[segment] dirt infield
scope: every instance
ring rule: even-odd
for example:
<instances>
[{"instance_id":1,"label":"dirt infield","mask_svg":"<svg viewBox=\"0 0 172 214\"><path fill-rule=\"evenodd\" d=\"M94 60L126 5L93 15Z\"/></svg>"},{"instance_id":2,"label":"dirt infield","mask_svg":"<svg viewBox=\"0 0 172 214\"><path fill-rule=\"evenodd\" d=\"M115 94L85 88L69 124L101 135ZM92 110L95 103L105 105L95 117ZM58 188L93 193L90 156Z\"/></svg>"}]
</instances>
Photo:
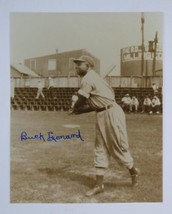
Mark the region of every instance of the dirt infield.
<instances>
[{"instance_id":1,"label":"dirt infield","mask_svg":"<svg viewBox=\"0 0 172 214\"><path fill-rule=\"evenodd\" d=\"M127 114L126 117L130 149L135 161L135 165L141 170L138 189L132 189L130 185L131 181L127 169L120 167L112 158L109 170L105 177L105 193L88 198L84 196L85 192L94 185L95 179L93 163L94 153L93 154L95 131L95 113L90 113L76 116L72 115L68 115L64 112L46 112L12 111L11 114L11 200L12 203L105 203L128 202L162 202L162 115ZM23 136L23 140L21 140L21 132L26 132ZM76 125L71 127L67 125ZM28 139L30 137L36 139Z\"/></svg>"}]
</instances>

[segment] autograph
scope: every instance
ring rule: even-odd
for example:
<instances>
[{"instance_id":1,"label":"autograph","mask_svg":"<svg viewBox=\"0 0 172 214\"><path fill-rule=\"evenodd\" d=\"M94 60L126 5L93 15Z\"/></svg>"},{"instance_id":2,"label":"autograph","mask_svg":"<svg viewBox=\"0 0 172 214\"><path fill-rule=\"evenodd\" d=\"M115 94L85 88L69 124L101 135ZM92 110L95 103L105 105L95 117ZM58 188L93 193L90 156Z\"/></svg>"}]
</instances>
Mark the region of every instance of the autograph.
<instances>
[{"instance_id":1,"label":"autograph","mask_svg":"<svg viewBox=\"0 0 172 214\"><path fill-rule=\"evenodd\" d=\"M41 140L45 142L52 142L50 141L56 142L60 140L69 140L74 138L81 139L79 140L84 141L83 136L82 138L81 133L79 129L77 132L78 133L74 133L67 135L56 135L51 131L47 132L47 134L45 135L41 133L32 135L33 136L29 136L26 131L21 132L20 136L20 140L22 141L31 140Z\"/></svg>"}]
</instances>

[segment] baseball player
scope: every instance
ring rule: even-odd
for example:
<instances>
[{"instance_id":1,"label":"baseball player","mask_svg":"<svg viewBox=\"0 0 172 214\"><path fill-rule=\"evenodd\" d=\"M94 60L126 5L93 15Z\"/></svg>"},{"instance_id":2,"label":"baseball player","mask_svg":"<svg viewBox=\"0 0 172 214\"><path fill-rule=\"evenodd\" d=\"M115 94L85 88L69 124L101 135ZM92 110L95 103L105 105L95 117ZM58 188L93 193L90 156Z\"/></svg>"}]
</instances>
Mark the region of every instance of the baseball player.
<instances>
[{"instance_id":1,"label":"baseball player","mask_svg":"<svg viewBox=\"0 0 172 214\"><path fill-rule=\"evenodd\" d=\"M38 86L37 94L35 99L38 99L41 95L43 99L44 97L45 99L45 97L43 93L43 85L41 81L39 80L38 79L38 83L37 88Z\"/></svg>"},{"instance_id":2,"label":"baseball player","mask_svg":"<svg viewBox=\"0 0 172 214\"><path fill-rule=\"evenodd\" d=\"M139 103L138 99L134 96L133 95L131 100L130 107L130 112L132 112L133 106L136 113L138 111Z\"/></svg>"},{"instance_id":3,"label":"baseball player","mask_svg":"<svg viewBox=\"0 0 172 214\"><path fill-rule=\"evenodd\" d=\"M126 94L121 100L122 104L121 107L122 105L123 110L127 112L130 111L131 99L129 95L130 94Z\"/></svg>"},{"instance_id":4,"label":"baseball player","mask_svg":"<svg viewBox=\"0 0 172 214\"><path fill-rule=\"evenodd\" d=\"M96 111L96 128L95 151L95 158L94 163L96 174L96 185L86 193L86 196L91 196L100 193L104 191L103 179L107 168L108 168L110 156L112 156L120 165L124 166L129 170L131 177L133 187L138 186L138 170L134 167L132 155L130 154L127 136L125 119L125 115L123 111L120 106L116 103L113 90L104 79L101 78L93 69L94 65L94 61L90 56L82 55L80 58L73 60L76 65L76 70L78 74L82 78L81 82L81 86L77 94L73 98L73 103L71 108L70 113L78 114L92 111Z\"/></svg>"},{"instance_id":5,"label":"baseball player","mask_svg":"<svg viewBox=\"0 0 172 214\"><path fill-rule=\"evenodd\" d=\"M159 87L155 84L157 83L153 83L152 86L152 88L155 96L156 94L157 96L158 92Z\"/></svg>"},{"instance_id":6,"label":"baseball player","mask_svg":"<svg viewBox=\"0 0 172 214\"><path fill-rule=\"evenodd\" d=\"M148 95L146 95L144 99L142 109L142 113L146 112L150 114L152 114L152 103Z\"/></svg>"},{"instance_id":7,"label":"baseball player","mask_svg":"<svg viewBox=\"0 0 172 214\"><path fill-rule=\"evenodd\" d=\"M158 97L156 96L154 96L152 100L152 111L156 113L157 114L161 113L159 111L161 103Z\"/></svg>"}]
</instances>

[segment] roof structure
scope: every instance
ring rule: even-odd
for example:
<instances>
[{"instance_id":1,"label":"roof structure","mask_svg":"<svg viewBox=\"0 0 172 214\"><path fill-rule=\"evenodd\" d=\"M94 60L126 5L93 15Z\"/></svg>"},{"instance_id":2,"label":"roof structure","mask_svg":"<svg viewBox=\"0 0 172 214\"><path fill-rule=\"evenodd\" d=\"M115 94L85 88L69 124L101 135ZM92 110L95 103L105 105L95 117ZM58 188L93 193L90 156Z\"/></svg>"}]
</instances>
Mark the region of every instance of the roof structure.
<instances>
[{"instance_id":1,"label":"roof structure","mask_svg":"<svg viewBox=\"0 0 172 214\"><path fill-rule=\"evenodd\" d=\"M20 73L26 75L35 77L39 77L40 76L33 71L24 65L22 64L12 64L11 66Z\"/></svg>"}]
</instances>

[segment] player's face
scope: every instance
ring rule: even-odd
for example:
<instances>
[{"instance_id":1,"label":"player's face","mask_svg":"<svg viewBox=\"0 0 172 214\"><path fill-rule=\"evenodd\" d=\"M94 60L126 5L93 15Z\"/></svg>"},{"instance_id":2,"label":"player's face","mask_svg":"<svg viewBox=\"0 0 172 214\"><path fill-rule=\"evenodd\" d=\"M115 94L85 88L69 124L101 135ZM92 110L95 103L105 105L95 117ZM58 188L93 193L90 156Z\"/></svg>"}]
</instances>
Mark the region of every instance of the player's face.
<instances>
[{"instance_id":1,"label":"player's face","mask_svg":"<svg viewBox=\"0 0 172 214\"><path fill-rule=\"evenodd\" d=\"M83 76L87 73L89 67L87 63L83 62L77 62L75 68L77 72L78 75Z\"/></svg>"}]
</instances>

